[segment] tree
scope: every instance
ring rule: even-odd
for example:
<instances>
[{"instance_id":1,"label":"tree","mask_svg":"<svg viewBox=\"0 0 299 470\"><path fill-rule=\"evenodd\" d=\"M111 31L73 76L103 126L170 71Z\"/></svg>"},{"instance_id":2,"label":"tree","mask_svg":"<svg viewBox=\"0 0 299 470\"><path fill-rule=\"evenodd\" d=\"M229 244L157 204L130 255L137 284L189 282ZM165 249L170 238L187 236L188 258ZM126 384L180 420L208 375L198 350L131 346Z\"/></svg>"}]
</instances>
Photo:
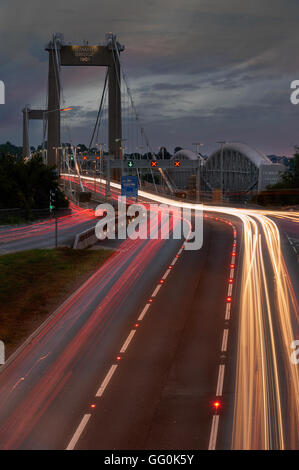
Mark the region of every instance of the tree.
<instances>
[{"instance_id":1,"label":"tree","mask_svg":"<svg viewBox=\"0 0 299 470\"><path fill-rule=\"evenodd\" d=\"M24 209L28 217L33 209L44 209L49 207L49 198L50 190L56 190L56 198L57 208L62 207L67 207L68 203L63 194L58 187L58 183L53 172L53 168L50 168L43 164L42 159L38 156L32 158L26 162L21 161L17 161L12 157L3 153L0 157L0 208L17 208Z\"/></svg>"},{"instance_id":2,"label":"tree","mask_svg":"<svg viewBox=\"0 0 299 470\"><path fill-rule=\"evenodd\" d=\"M259 193L253 197L252 201L262 205L295 205L299 203L299 147L296 147L294 157L290 162L290 166L288 170L282 174L280 181L273 185L267 187L267 189Z\"/></svg>"}]
</instances>

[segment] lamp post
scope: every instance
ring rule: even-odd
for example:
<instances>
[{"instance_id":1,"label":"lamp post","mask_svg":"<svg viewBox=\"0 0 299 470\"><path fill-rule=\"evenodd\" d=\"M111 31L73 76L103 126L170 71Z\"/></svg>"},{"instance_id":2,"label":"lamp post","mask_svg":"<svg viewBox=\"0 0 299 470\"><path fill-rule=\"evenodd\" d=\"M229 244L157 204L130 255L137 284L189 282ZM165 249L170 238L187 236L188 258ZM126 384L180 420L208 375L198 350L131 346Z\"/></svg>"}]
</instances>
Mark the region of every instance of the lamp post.
<instances>
[{"instance_id":1,"label":"lamp post","mask_svg":"<svg viewBox=\"0 0 299 470\"><path fill-rule=\"evenodd\" d=\"M192 145L196 146L196 153L198 157L198 166L196 170L196 199L199 200L200 196L200 177L202 162L202 158L200 155L199 148L203 146L205 144L201 142L194 142L196 143L192 143Z\"/></svg>"},{"instance_id":2,"label":"lamp post","mask_svg":"<svg viewBox=\"0 0 299 470\"><path fill-rule=\"evenodd\" d=\"M123 176L124 172L124 149L123 142L128 140L127 139L119 138L118 138L114 140L116 141L114 142L120 142L120 150L121 168L121 176Z\"/></svg>"},{"instance_id":3,"label":"lamp post","mask_svg":"<svg viewBox=\"0 0 299 470\"><path fill-rule=\"evenodd\" d=\"M220 183L221 195L223 194L223 157L224 145L228 143L229 142L223 141L218 141L217 143L221 145L220 154L220 179L221 179Z\"/></svg>"},{"instance_id":4,"label":"lamp post","mask_svg":"<svg viewBox=\"0 0 299 470\"><path fill-rule=\"evenodd\" d=\"M72 110L72 107L67 107L65 108L57 108L53 110L51 110L43 111L43 130L44 128L43 135L43 146L42 144L43 150L45 147L45 142L46 126L45 124L47 115L54 112L63 112L67 111ZM56 152L56 166L57 164L57 150ZM55 148L56 150L56 147L53 147L53 149Z\"/></svg>"},{"instance_id":5,"label":"lamp post","mask_svg":"<svg viewBox=\"0 0 299 470\"><path fill-rule=\"evenodd\" d=\"M191 144L196 147L196 154L199 155L199 148L203 146L205 144L202 142L196 142Z\"/></svg>"},{"instance_id":6,"label":"lamp post","mask_svg":"<svg viewBox=\"0 0 299 470\"><path fill-rule=\"evenodd\" d=\"M96 144L96 147L99 147L100 157L100 184L99 189L101 192L101 183L102 175L103 163L104 149L106 146L107 145L102 142Z\"/></svg>"},{"instance_id":7,"label":"lamp post","mask_svg":"<svg viewBox=\"0 0 299 470\"><path fill-rule=\"evenodd\" d=\"M78 146L73 146L71 147L73 152L74 157L75 167L79 180L79 182L82 192L84 192L84 187L82 183L81 177L80 176L80 172L77 159L77 148L78 150L82 147Z\"/></svg>"}]
</instances>

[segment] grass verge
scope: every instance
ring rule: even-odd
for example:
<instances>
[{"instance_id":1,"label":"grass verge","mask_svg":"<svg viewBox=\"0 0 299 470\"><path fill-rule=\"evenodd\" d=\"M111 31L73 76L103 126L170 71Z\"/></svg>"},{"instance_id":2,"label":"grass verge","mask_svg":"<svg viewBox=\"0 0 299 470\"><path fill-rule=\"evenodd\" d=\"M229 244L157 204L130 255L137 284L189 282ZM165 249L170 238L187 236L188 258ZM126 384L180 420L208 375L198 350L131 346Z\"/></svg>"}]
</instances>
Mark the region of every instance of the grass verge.
<instances>
[{"instance_id":1,"label":"grass verge","mask_svg":"<svg viewBox=\"0 0 299 470\"><path fill-rule=\"evenodd\" d=\"M112 250L74 250L67 248L60 248L53 250L31 250L0 256L0 340L4 341L6 357L10 355L68 296L112 254Z\"/></svg>"}]
</instances>

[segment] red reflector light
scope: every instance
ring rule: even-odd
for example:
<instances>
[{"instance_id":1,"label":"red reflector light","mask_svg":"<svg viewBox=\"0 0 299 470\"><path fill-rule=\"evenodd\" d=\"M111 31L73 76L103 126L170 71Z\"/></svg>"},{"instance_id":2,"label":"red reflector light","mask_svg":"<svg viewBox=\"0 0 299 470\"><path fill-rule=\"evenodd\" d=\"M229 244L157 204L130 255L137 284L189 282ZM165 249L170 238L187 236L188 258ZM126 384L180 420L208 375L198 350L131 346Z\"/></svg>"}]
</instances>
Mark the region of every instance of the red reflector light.
<instances>
[{"instance_id":1,"label":"red reflector light","mask_svg":"<svg viewBox=\"0 0 299 470\"><path fill-rule=\"evenodd\" d=\"M236 243L233 243L233 247L236 247Z\"/></svg>"},{"instance_id":2,"label":"red reflector light","mask_svg":"<svg viewBox=\"0 0 299 470\"><path fill-rule=\"evenodd\" d=\"M235 266L234 264L230 264L230 268L232 269L236 267Z\"/></svg>"},{"instance_id":3,"label":"red reflector light","mask_svg":"<svg viewBox=\"0 0 299 470\"><path fill-rule=\"evenodd\" d=\"M121 356L119 355L115 358L119 361L121 360Z\"/></svg>"},{"instance_id":4,"label":"red reflector light","mask_svg":"<svg viewBox=\"0 0 299 470\"><path fill-rule=\"evenodd\" d=\"M136 328L140 327L139 326L139 323L135 323L134 326Z\"/></svg>"},{"instance_id":5,"label":"red reflector light","mask_svg":"<svg viewBox=\"0 0 299 470\"><path fill-rule=\"evenodd\" d=\"M233 251L232 256L236 256L236 253L234 252Z\"/></svg>"},{"instance_id":6,"label":"red reflector light","mask_svg":"<svg viewBox=\"0 0 299 470\"><path fill-rule=\"evenodd\" d=\"M233 283L233 279L231 277L229 280L230 285L231 284Z\"/></svg>"},{"instance_id":7,"label":"red reflector light","mask_svg":"<svg viewBox=\"0 0 299 470\"><path fill-rule=\"evenodd\" d=\"M172 266L169 266L168 269L172 269Z\"/></svg>"},{"instance_id":8,"label":"red reflector light","mask_svg":"<svg viewBox=\"0 0 299 470\"><path fill-rule=\"evenodd\" d=\"M95 404L91 404L91 408L95 408L97 406Z\"/></svg>"},{"instance_id":9,"label":"red reflector light","mask_svg":"<svg viewBox=\"0 0 299 470\"><path fill-rule=\"evenodd\" d=\"M218 400L213 402L213 406L216 411L221 407L221 404Z\"/></svg>"},{"instance_id":10,"label":"red reflector light","mask_svg":"<svg viewBox=\"0 0 299 470\"><path fill-rule=\"evenodd\" d=\"M179 255L177 253L176 258L179 258Z\"/></svg>"},{"instance_id":11,"label":"red reflector light","mask_svg":"<svg viewBox=\"0 0 299 470\"><path fill-rule=\"evenodd\" d=\"M160 283L163 284L164 282L163 278L162 280L161 278Z\"/></svg>"},{"instance_id":12,"label":"red reflector light","mask_svg":"<svg viewBox=\"0 0 299 470\"><path fill-rule=\"evenodd\" d=\"M226 302L231 302L232 299L229 295L226 300L228 301Z\"/></svg>"},{"instance_id":13,"label":"red reflector light","mask_svg":"<svg viewBox=\"0 0 299 470\"><path fill-rule=\"evenodd\" d=\"M153 300L151 299L149 299L149 303L152 303Z\"/></svg>"}]
</instances>

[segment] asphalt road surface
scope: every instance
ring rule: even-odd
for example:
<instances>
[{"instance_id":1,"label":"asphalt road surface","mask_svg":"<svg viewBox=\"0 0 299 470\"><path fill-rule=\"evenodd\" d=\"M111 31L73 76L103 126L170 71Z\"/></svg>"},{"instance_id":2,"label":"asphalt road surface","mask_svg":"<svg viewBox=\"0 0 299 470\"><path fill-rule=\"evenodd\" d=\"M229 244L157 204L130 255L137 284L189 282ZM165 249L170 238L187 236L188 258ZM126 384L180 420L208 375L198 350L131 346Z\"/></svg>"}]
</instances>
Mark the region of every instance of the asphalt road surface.
<instances>
[{"instance_id":1,"label":"asphalt road surface","mask_svg":"<svg viewBox=\"0 0 299 470\"><path fill-rule=\"evenodd\" d=\"M146 449L150 448L181 449L207 449L209 445L213 411L213 402L219 382L219 364L221 355L229 354L229 337L224 353L221 353L225 323L226 301L233 237L232 229L228 224L206 220L204 227L204 246L198 251L181 250L182 242L178 240L127 240L122 243L121 249L50 318L5 367L0 376L0 448L5 449L85 449ZM224 381L223 396L228 402L233 391ZM224 409L231 426L231 413ZM164 283L159 282L167 272Z\"/></svg>"},{"instance_id":2,"label":"asphalt road surface","mask_svg":"<svg viewBox=\"0 0 299 470\"><path fill-rule=\"evenodd\" d=\"M37 248L51 248L55 247L55 218L53 218L27 225L14 227L0 226L0 255L8 253ZM77 206L71 203L72 214L64 216L58 217L58 235L57 240L59 246L72 246L75 238L76 234L84 231L96 225L97 220L94 215L94 211L86 209L81 209Z\"/></svg>"}]
</instances>

